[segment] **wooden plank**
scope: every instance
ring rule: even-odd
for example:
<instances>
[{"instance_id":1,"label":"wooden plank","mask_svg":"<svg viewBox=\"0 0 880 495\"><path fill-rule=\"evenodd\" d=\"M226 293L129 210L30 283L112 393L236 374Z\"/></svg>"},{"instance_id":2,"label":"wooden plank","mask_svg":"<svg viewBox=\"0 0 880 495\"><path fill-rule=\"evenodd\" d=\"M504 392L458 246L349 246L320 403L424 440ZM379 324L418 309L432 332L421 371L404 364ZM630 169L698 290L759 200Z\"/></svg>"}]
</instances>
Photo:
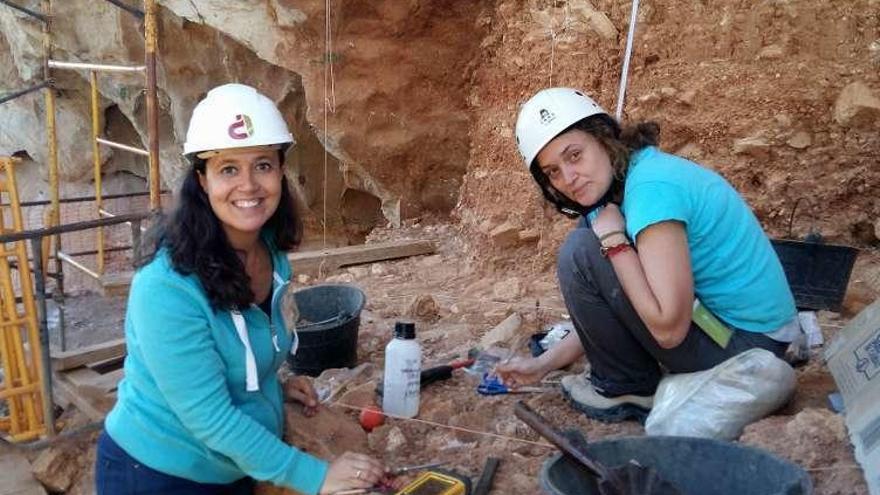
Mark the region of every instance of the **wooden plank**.
<instances>
[{"instance_id":1,"label":"wooden plank","mask_svg":"<svg viewBox=\"0 0 880 495\"><path fill-rule=\"evenodd\" d=\"M126 351L125 343L125 339L117 339L103 343L68 351L51 353L51 359L54 370L59 371L67 370L79 367L88 363L105 360L124 355Z\"/></svg>"},{"instance_id":2,"label":"wooden plank","mask_svg":"<svg viewBox=\"0 0 880 495\"><path fill-rule=\"evenodd\" d=\"M295 273L317 274L321 269L324 274L342 267L434 253L437 249L434 241L416 240L394 241L337 248L291 253L288 257L293 266ZM134 272L117 272L103 275L99 280L104 296L117 296L127 294Z\"/></svg>"},{"instance_id":3,"label":"wooden plank","mask_svg":"<svg viewBox=\"0 0 880 495\"><path fill-rule=\"evenodd\" d=\"M411 241L392 241L388 242L344 247L317 251L310 251L291 253L288 257L295 273L306 273L315 274L320 271L326 273L341 267L420 255L431 254L437 250L434 241L419 240Z\"/></svg>"},{"instance_id":4,"label":"wooden plank","mask_svg":"<svg viewBox=\"0 0 880 495\"><path fill-rule=\"evenodd\" d=\"M115 402L115 394L110 394L103 397L95 397L85 394L66 379L62 373L53 373L53 393L56 397L56 403L63 404L72 404L78 409L94 421L99 421L103 419L112 407Z\"/></svg>"},{"instance_id":5,"label":"wooden plank","mask_svg":"<svg viewBox=\"0 0 880 495\"><path fill-rule=\"evenodd\" d=\"M114 371L104 374L99 373L89 368L83 367L72 370L63 373L67 380L77 388L94 394L98 393L105 394L116 389L124 374L122 369L118 369Z\"/></svg>"},{"instance_id":6,"label":"wooden plank","mask_svg":"<svg viewBox=\"0 0 880 495\"><path fill-rule=\"evenodd\" d=\"M85 364L87 367L99 373L104 374L122 368L124 365L125 355L121 355L105 360L97 361Z\"/></svg>"}]
</instances>

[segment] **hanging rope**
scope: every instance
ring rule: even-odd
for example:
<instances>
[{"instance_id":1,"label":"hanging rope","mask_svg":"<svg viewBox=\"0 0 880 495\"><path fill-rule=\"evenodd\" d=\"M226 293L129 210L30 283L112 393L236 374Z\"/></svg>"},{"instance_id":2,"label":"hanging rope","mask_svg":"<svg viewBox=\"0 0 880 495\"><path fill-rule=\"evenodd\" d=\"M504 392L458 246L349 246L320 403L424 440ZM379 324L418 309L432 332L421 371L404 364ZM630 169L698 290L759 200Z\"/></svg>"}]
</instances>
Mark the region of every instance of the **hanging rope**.
<instances>
[{"instance_id":1,"label":"hanging rope","mask_svg":"<svg viewBox=\"0 0 880 495\"><path fill-rule=\"evenodd\" d=\"M633 0L625 53L622 69L616 110L615 115L617 121L621 121L627 85L629 68L632 50L632 47L637 20L637 16L639 0Z\"/></svg>"},{"instance_id":2,"label":"hanging rope","mask_svg":"<svg viewBox=\"0 0 880 495\"><path fill-rule=\"evenodd\" d=\"M327 194L328 172L328 131L329 113L335 113L336 102L335 97L335 77L333 69L333 52L331 14L331 0L325 0L325 54L323 92L324 143L322 197L322 249L327 250Z\"/></svg>"}]
</instances>

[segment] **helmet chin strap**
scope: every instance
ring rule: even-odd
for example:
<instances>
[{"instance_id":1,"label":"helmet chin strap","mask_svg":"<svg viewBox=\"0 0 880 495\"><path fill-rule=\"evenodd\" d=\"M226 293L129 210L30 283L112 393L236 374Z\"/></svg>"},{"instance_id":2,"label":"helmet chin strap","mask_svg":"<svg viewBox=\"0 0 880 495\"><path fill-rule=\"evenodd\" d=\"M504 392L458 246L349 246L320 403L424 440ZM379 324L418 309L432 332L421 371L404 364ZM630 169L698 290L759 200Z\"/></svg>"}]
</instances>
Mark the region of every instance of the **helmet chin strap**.
<instances>
[{"instance_id":1,"label":"helmet chin strap","mask_svg":"<svg viewBox=\"0 0 880 495\"><path fill-rule=\"evenodd\" d=\"M614 178L605 194L596 202L588 206L577 205L580 207L576 210L564 206L563 209L582 216L587 217L596 211L602 208L610 202L611 202L616 191L622 184L620 180L616 178ZM576 203L573 200L572 203Z\"/></svg>"}]
</instances>

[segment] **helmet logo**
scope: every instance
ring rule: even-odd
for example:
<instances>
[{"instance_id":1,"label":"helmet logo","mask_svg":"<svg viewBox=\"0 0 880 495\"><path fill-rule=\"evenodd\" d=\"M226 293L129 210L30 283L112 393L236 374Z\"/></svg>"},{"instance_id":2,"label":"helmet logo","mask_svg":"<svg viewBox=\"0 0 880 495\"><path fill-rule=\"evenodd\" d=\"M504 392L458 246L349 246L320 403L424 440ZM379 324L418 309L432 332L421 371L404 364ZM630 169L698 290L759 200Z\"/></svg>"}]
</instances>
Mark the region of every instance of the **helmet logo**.
<instances>
[{"instance_id":1,"label":"helmet logo","mask_svg":"<svg viewBox=\"0 0 880 495\"><path fill-rule=\"evenodd\" d=\"M546 109L541 108L540 112L540 119L542 124L546 125L552 122L556 117L554 113Z\"/></svg>"},{"instance_id":2,"label":"helmet logo","mask_svg":"<svg viewBox=\"0 0 880 495\"><path fill-rule=\"evenodd\" d=\"M233 139L239 140L249 138L253 133L253 126L250 117L244 114L238 114L235 121L228 127L228 134Z\"/></svg>"}]
</instances>

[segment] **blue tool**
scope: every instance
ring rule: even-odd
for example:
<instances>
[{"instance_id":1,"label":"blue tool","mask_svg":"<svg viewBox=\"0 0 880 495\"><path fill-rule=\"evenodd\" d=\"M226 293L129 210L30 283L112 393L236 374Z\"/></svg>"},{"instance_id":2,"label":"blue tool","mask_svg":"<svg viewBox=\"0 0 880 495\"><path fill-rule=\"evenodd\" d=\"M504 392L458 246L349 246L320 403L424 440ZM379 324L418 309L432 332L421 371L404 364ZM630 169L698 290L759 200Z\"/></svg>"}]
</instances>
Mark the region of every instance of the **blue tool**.
<instances>
[{"instance_id":1,"label":"blue tool","mask_svg":"<svg viewBox=\"0 0 880 495\"><path fill-rule=\"evenodd\" d=\"M483 376L481 381L477 388L477 392L482 395L500 395L512 393L536 393L546 391L547 389L540 387L523 387L511 388L504 384L498 376L494 374L486 373Z\"/></svg>"}]
</instances>

